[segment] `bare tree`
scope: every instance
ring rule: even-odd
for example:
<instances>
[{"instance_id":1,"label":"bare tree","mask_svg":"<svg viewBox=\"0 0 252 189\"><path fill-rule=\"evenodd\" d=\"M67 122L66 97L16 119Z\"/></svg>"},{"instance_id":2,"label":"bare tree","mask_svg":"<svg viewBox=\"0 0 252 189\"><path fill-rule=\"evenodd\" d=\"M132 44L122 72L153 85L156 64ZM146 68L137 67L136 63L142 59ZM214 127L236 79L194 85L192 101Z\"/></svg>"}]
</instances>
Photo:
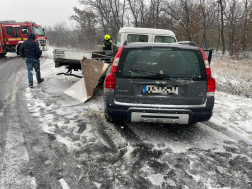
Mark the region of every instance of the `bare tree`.
<instances>
[{"instance_id":1,"label":"bare tree","mask_svg":"<svg viewBox=\"0 0 252 189\"><path fill-rule=\"evenodd\" d=\"M154 28L159 28L159 24L160 12L160 6L162 1L160 0L151 0L151 5L153 18L154 24L153 22Z\"/></svg>"},{"instance_id":2,"label":"bare tree","mask_svg":"<svg viewBox=\"0 0 252 189\"><path fill-rule=\"evenodd\" d=\"M138 27L138 19L140 11L139 10L138 4L137 2L139 1L135 0L127 0L132 14L134 19L134 26L137 27Z\"/></svg>"},{"instance_id":3,"label":"bare tree","mask_svg":"<svg viewBox=\"0 0 252 189\"><path fill-rule=\"evenodd\" d=\"M97 35L97 31L96 24L98 23L98 19L97 21L96 17L95 13L91 11L81 10L75 7L74 9L75 13L75 15L72 15L70 18L73 20L77 21L78 25L79 23L80 30L83 36L83 43L87 43L88 44L96 42Z\"/></svg>"},{"instance_id":4,"label":"bare tree","mask_svg":"<svg viewBox=\"0 0 252 189\"><path fill-rule=\"evenodd\" d=\"M221 22L221 29L220 27L221 31L221 36L223 49L222 52L223 56L225 53L225 45L224 30L224 11L226 3L225 0L223 3L223 0L219 0L220 7L221 11L220 10Z\"/></svg>"},{"instance_id":5,"label":"bare tree","mask_svg":"<svg viewBox=\"0 0 252 189\"><path fill-rule=\"evenodd\" d=\"M210 2L213 2L210 0L200 0L200 6L201 14L202 16L200 17L202 21L203 31L203 43L205 48L207 48L209 47L208 42L210 43L213 39L211 37L211 41L210 41L208 39L207 33L209 33L210 27L213 26L216 19L215 6L215 4Z\"/></svg>"},{"instance_id":6,"label":"bare tree","mask_svg":"<svg viewBox=\"0 0 252 189\"><path fill-rule=\"evenodd\" d=\"M203 25L203 39L205 48L207 48L207 44L206 33L207 26L206 25L206 19L205 4L205 0L200 0L200 7L202 12L203 22L202 21Z\"/></svg>"},{"instance_id":7,"label":"bare tree","mask_svg":"<svg viewBox=\"0 0 252 189\"><path fill-rule=\"evenodd\" d=\"M163 10L175 20L177 21L178 26L180 26L183 31L185 36L186 36L186 40L187 40L191 41L192 39L190 28L192 23L191 22L191 15L192 17L194 7L193 0L179 0L171 2L166 2L166 7L163 8Z\"/></svg>"},{"instance_id":8,"label":"bare tree","mask_svg":"<svg viewBox=\"0 0 252 189\"><path fill-rule=\"evenodd\" d=\"M80 4L85 6L85 9L89 9L93 11L95 15L99 25L101 25L103 31L103 35L107 33L110 33L115 38L120 28L123 24L124 17L125 11L125 5L126 1L114 0L80 0Z\"/></svg>"},{"instance_id":9,"label":"bare tree","mask_svg":"<svg viewBox=\"0 0 252 189\"><path fill-rule=\"evenodd\" d=\"M242 46L243 50L246 50L246 44L247 32L248 18L249 8L249 4L248 0L243 0L244 5L243 18L242 34Z\"/></svg>"}]
</instances>

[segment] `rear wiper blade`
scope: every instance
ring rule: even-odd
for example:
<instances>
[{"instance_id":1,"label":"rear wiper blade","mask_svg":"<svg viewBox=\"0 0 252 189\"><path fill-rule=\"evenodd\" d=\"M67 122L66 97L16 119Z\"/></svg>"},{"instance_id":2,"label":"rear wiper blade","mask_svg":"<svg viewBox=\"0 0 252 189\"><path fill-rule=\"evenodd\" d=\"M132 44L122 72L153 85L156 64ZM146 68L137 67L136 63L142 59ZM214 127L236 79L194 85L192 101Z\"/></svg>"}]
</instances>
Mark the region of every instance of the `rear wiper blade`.
<instances>
[{"instance_id":1,"label":"rear wiper blade","mask_svg":"<svg viewBox=\"0 0 252 189\"><path fill-rule=\"evenodd\" d=\"M188 77L175 77L172 79L177 80L192 80L192 78Z\"/></svg>"},{"instance_id":2,"label":"rear wiper blade","mask_svg":"<svg viewBox=\"0 0 252 189\"><path fill-rule=\"evenodd\" d=\"M171 78L172 76L160 73L156 72L152 72L143 70L131 69L128 70L130 71L142 73L149 74L154 76L158 76L162 78Z\"/></svg>"}]
</instances>

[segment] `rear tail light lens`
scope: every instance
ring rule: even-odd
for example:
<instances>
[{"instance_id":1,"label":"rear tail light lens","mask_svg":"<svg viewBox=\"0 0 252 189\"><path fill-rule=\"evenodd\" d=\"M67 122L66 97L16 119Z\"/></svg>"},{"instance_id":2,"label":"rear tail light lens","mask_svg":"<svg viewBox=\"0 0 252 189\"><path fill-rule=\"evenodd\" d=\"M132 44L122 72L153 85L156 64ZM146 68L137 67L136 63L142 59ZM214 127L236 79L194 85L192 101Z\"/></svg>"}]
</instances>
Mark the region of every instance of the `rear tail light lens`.
<instances>
[{"instance_id":1,"label":"rear tail light lens","mask_svg":"<svg viewBox=\"0 0 252 189\"><path fill-rule=\"evenodd\" d=\"M105 88L108 89L115 89L115 85L116 75L118 65L122 52L124 48L124 46L122 46L118 51L116 55L112 64L111 70L109 74L107 76L105 80Z\"/></svg>"},{"instance_id":2,"label":"rear tail light lens","mask_svg":"<svg viewBox=\"0 0 252 189\"><path fill-rule=\"evenodd\" d=\"M105 88L108 89L114 89L115 87L115 83L116 73L111 73L107 75L105 82Z\"/></svg>"},{"instance_id":3,"label":"rear tail light lens","mask_svg":"<svg viewBox=\"0 0 252 189\"><path fill-rule=\"evenodd\" d=\"M207 76L207 96L214 96L215 91L216 87L215 79L213 77L212 79L211 72L211 71L209 63L208 58L205 53L203 49L199 48L200 49L203 56L203 57L205 64Z\"/></svg>"},{"instance_id":4,"label":"rear tail light lens","mask_svg":"<svg viewBox=\"0 0 252 189\"><path fill-rule=\"evenodd\" d=\"M210 76L211 77L207 77L207 93L210 93L210 92L213 93L215 92L215 88L216 82L215 84L215 79ZM207 94L209 95L211 94Z\"/></svg>"}]
</instances>

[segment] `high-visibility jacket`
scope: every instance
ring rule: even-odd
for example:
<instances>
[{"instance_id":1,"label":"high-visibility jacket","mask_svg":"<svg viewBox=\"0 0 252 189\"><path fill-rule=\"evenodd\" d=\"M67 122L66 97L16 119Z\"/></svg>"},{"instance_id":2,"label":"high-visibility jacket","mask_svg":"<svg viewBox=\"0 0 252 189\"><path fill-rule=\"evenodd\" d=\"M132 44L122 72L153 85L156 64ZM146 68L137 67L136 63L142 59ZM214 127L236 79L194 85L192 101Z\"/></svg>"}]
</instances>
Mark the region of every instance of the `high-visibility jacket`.
<instances>
[{"instance_id":1,"label":"high-visibility jacket","mask_svg":"<svg viewBox=\"0 0 252 189\"><path fill-rule=\"evenodd\" d=\"M111 46L112 48L112 40L104 40L103 43L102 48L103 46L103 50L112 50Z\"/></svg>"}]
</instances>

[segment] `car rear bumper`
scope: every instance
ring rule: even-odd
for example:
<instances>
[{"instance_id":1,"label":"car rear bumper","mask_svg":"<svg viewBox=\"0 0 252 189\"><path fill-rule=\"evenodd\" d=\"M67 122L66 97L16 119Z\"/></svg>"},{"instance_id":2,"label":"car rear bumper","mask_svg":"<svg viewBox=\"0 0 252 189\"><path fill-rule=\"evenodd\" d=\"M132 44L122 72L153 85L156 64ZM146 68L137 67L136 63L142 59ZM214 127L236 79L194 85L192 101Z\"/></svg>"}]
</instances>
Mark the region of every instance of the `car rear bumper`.
<instances>
[{"instance_id":1,"label":"car rear bumper","mask_svg":"<svg viewBox=\"0 0 252 189\"><path fill-rule=\"evenodd\" d=\"M189 124L195 122L200 122L209 120L211 117L214 104L214 97L212 96L207 98L205 103L201 105L174 106L172 105L145 105L137 104L123 103L119 103L114 101L113 95L109 94L105 94L104 98L105 100L105 110L108 116L112 118L119 119L127 120L133 122L153 122L170 123L185 124Z\"/></svg>"},{"instance_id":2,"label":"car rear bumper","mask_svg":"<svg viewBox=\"0 0 252 189\"><path fill-rule=\"evenodd\" d=\"M160 111L157 109L148 110L131 108L128 111L128 117L130 117L130 121L133 122L154 122L169 123L184 124L188 124L190 115L191 115L191 112L186 110L179 111L167 110Z\"/></svg>"}]
</instances>

